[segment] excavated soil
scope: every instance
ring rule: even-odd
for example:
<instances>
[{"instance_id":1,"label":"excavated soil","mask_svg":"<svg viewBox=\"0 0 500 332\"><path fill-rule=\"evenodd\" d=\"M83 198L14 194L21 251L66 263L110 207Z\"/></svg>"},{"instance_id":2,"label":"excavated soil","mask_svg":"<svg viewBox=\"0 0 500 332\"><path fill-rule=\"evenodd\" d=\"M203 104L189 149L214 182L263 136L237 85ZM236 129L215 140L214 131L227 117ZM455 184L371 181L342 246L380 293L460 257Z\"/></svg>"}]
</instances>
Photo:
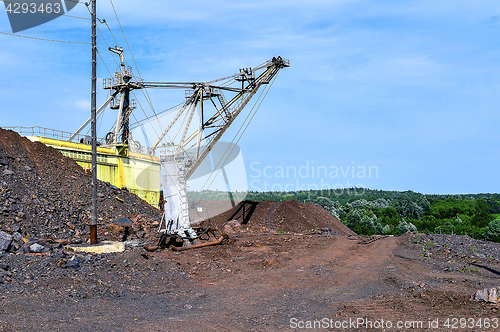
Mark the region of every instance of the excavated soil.
<instances>
[{"instance_id":1,"label":"excavated soil","mask_svg":"<svg viewBox=\"0 0 500 332\"><path fill-rule=\"evenodd\" d=\"M329 230L332 234L339 235L355 235L355 233L319 205L311 203L301 203L292 199L287 201L279 202L264 201L260 202L248 201L243 201L231 209L217 216L206 220L201 223L202 227L210 225L218 228L222 230L227 222L233 220L238 221L241 225L242 232L259 233L305 233L320 230Z\"/></svg>"},{"instance_id":2,"label":"excavated soil","mask_svg":"<svg viewBox=\"0 0 500 332\"><path fill-rule=\"evenodd\" d=\"M194 249L178 253L166 250L150 253L138 248L118 254L82 256L78 267L64 268L57 266L58 256L3 255L0 259L0 266L11 276L0 284L0 330L5 331L274 331L301 330L358 331L498 331L498 305L474 301L472 297L476 290L498 286L499 260L476 258L478 272L471 272L470 258L453 252L422 257L421 239L411 234L400 237L380 237L375 241L362 241L359 237L281 234L257 235L244 234L235 236L230 244ZM443 267L451 259L469 267L469 271L452 271ZM488 320L489 328L478 326ZM317 328L300 329L315 324Z\"/></svg>"}]
</instances>

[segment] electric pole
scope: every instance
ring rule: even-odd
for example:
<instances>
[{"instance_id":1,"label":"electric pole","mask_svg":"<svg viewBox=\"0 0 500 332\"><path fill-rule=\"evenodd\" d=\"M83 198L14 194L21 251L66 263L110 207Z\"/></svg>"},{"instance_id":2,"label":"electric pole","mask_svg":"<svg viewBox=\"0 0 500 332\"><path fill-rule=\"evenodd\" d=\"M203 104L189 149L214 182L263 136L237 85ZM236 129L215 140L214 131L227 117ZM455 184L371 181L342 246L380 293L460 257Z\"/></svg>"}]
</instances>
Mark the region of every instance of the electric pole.
<instances>
[{"instance_id":1,"label":"electric pole","mask_svg":"<svg viewBox=\"0 0 500 332\"><path fill-rule=\"evenodd\" d=\"M92 67L91 90L91 124L92 146L92 181L91 185L92 197L92 205L90 231L90 240L91 244L98 244L97 237L97 144L96 121L96 54L97 50L96 41L96 0L91 0L91 15L92 35L91 39L92 49Z\"/></svg>"}]
</instances>

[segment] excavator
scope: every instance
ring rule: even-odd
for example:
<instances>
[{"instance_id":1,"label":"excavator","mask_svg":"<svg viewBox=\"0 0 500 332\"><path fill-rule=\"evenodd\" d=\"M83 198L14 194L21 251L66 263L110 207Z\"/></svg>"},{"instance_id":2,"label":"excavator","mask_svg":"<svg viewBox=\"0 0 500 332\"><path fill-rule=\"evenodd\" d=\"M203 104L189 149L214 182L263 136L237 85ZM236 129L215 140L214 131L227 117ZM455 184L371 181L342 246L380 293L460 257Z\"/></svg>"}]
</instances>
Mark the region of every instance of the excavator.
<instances>
[{"instance_id":1,"label":"excavator","mask_svg":"<svg viewBox=\"0 0 500 332\"><path fill-rule=\"evenodd\" d=\"M166 87L187 88L187 100L150 149L155 149L158 145L169 133L178 121L185 123L182 132L178 130L170 144L161 154L161 182L165 199L164 214L160 228L162 235L156 248L168 247L177 251L219 244L228 239L226 234L217 237L215 228L193 228L190 222L187 193L187 181L197 170L220 139L251 100L263 86L269 86L282 68L289 67L289 61L279 57L275 57L263 64L254 68L246 68L231 76L204 83L144 83L150 87ZM230 156L231 151L225 151L225 157L218 161L222 165L216 165L215 169L224 172L224 164ZM197 125L189 127L198 108ZM232 98L228 101L226 94L232 94ZM174 139L180 135L179 141ZM228 149L235 145L228 145ZM211 109L205 106L212 105Z\"/></svg>"},{"instance_id":2,"label":"excavator","mask_svg":"<svg viewBox=\"0 0 500 332\"><path fill-rule=\"evenodd\" d=\"M213 228L193 228L190 223L187 193L187 180L192 176L237 117L262 87L271 83L281 69L289 66L289 62L280 57L276 57L257 67L243 69L238 73L226 78L205 83L169 84L178 87L189 87L187 101L150 149L155 149L159 143L169 132L175 124L183 119L186 124L179 140L166 149L161 155L161 179L165 200L164 217L160 228L161 236L158 247L169 247L174 250L184 250L222 243L228 236L224 234L217 238ZM190 132L189 127L197 108L200 118L197 125ZM218 161L223 165L216 165L216 169L224 171L224 163L229 157L232 151L226 151L226 159ZM228 102L225 95L227 92L235 94ZM206 102L213 107L207 112ZM232 80L237 86L230 86ZM260 70L262 71L257 77L256 73ZM163 86L155 83L154 87ZM181 247L175 245L182 242Z\"/></svg>"},{"instance_id":3,"label":"excavator","mask_svg":"<svg viewBox=\"0 0 500 332\"><path fill-rule=\"evenodd\" d=\"M117 46L108 50L120 57L120 67L113 77L104 80L104 89L110 90L110 96L97 111L98 116L110 104L112 109L118 110L118 116L114 126L105 137L105 145L122 145L131 149L142 148L131 136L131 131L158 119L162 112L158 113L130 124L130 116L135 108L135 101L129 98L133 90L148 89L185 89L185 100L178 109L168 111L174 116L158 135L156 141L147 148L147 154L160 156L160 179L164 201L160 204L163 214L159 229L161 235L158 245L144 248L151 251L160 248L169 247L174 250L183 250L222 243L228 236L224 234L217 236L215 228L193 228L190 221L187 196L188 188L187 182L204 162L224 134L255 96L261 92L249 114L256 112L281 69L291 66L289 61L278 56L255 67L245 68L232 75L206 82L148 82L134 76L130 67L126 66L122 47ZM224 171L224 166L230 157L234 144L229 144L215 168L216 172ZM241 128L244 132L253 117L248 115ZM77 136L90 120L73 134L70 140Z\"/></svg>"}]
</instances>

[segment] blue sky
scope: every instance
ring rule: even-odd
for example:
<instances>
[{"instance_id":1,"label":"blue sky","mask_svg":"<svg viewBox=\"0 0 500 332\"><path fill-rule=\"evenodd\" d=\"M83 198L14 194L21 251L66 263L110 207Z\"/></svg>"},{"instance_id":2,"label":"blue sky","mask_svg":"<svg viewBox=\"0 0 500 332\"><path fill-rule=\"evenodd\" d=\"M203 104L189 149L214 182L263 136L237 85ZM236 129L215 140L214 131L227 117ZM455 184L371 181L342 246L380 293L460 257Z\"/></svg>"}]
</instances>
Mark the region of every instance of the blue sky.
<instances>
[{"instance_id":1,"label":"blue sky","mask_svg":"<svg viewBox=\"0 0 500 332\"><path fill-rule=\"evenodd\" d=\"M499 191L500 138L498 133L500 96L499 46L500 6L499 1L368 1L358 0L322 1L142 1L114 0L118 15L142 77L149 81L206 81L235 73L241 68L254 66L278 55L291 60L291 67L282 70L252 123L239 143L245 160L250 190L266 189L300 189L355 185L384 190L412 190L425 193L474 193ZM0 35L0 76L3 80L0 96L2 101L0 126L39 126L69 131L75 131L89 116L90 84L90 46L40 41ZM90 42L90 21L63 17L18 34L40 38L85 42ZM127 48L108 0L98 0L98 17L106 19L121 46ZM155 109L166 109L182 101L162 91L150 91ZM100 36L97 44L109 69L114 72L115 65ZM0 9L0 32L11 32L6 13ZM82 3L69 13L74 16L88 17L87 9ZM329 170L326 175L312 176L313 166ZM115 44L105 26L100 26L110 47ZM100 79L109 76L99 60L98 75ZM98 88L98 103L105 100L107 92ZM304 176L294 175L302 167Z\"/></svg>"}]
</instances>

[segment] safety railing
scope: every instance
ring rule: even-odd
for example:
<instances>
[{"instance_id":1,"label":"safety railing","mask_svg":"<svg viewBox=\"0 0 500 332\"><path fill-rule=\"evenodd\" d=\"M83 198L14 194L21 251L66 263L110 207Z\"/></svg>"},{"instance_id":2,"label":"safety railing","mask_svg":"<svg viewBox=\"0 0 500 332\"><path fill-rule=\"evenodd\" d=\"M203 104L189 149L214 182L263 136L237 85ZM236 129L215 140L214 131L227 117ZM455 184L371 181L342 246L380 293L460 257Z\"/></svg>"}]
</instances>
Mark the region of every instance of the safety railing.
<instances>
[{"instance_id":1,"label":"safety railing","mask_svg":"<svg viewBox=\"0 0 500 332\"><path fill-rule=\"evenodd\" d=\"M11 130L16 132L23 136L38 136L42 137L55 139L59 140L68 141L73 134L74 133L69 132L51 129L37 126L32 127L14 126L9 127L0 127L7 130ZM75 142L81 142L85 143L90 141L90 136L86 135L79 135L74 136L76 137L72 140ZM99 141L103 140L98 138L98 142Z\"/></svg>"}]
</instances>

